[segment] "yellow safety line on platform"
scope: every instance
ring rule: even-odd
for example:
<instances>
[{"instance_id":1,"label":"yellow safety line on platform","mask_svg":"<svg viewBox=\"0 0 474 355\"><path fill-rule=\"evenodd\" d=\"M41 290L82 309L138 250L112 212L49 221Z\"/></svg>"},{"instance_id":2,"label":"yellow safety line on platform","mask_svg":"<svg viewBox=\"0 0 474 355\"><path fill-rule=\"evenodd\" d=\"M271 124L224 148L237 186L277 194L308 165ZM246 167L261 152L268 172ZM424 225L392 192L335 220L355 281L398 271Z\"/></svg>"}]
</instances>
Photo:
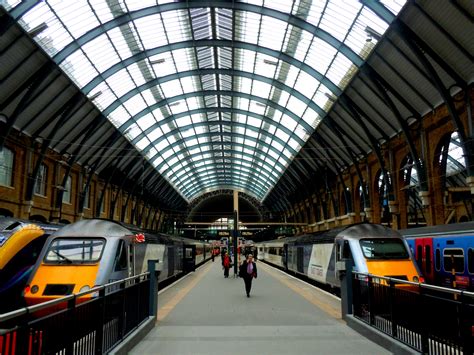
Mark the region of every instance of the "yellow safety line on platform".
<instances>
[{"instance_id":1,"label":"yellow safety line on platform","mask_svg":"<svg viewBox=\"0 0 474 355\"><path fill-rule=\"evenodd\" d=\"M190 282L191 283L179 291L176 296L162 307L158 307L157 317L156 322L161 322L175 307L196 285L209 270L212 264L208 264L206 268L201 271L196 277L195 279Z\"/></svg>"},{"instance_id":2,"label":"yellow safety line on platform","mask_svg":"<svg viewBox=\"0 0 474 355\"><path fill-rule=\"evenodd\" d=\"M337 319L341 319L341 310L333 307L333 306L325 302L321 299L317 297L314 292L317 290L311 288L302 288L297 286L293 283L289 277L281 277L284 276L288 276L283 273L279 273L271 267L263 263L259 263L259 267L264 266L265 271L292 290L294 291L332 317Z\"/></svg>"}]
</instances>

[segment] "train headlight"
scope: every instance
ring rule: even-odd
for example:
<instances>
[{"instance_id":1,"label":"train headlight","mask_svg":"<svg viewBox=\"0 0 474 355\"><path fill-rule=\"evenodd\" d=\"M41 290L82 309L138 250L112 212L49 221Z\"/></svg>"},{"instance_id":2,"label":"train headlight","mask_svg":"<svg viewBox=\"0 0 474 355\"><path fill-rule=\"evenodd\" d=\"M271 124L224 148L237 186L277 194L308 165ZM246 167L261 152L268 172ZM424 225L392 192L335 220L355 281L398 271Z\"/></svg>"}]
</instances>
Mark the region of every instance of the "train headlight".
<instances>
[{"instance_id":1,"label":"train headlight","mask_svg":"<svg viewBox=\"0 0 474 355\"><path fill-rule=\"evenodd\" d=\"M86 285L82 286L79 292L79 293L87 291L91 289L90 286Z\"/></svg>"},{"instance_id":2,"label":"train headlight","mask_svg":"<svg viewBox=\"0 0 474 355\"><path fill-rule=\"evenodd\" d=\"M30 290L30 291L32 294L36 294L39 290L39 287L37 285L33 285Z\"/></svg>"},{"instance_id":3,"label":"train headlight","mask_svg":"<svg viewBox=\"0 0 474 355\"><path fill-rule=\"evenodd\" d=\"M418 283L419 282L419 278L416 276L413 277L413 282Z\"/></svg>"}]
</instances>

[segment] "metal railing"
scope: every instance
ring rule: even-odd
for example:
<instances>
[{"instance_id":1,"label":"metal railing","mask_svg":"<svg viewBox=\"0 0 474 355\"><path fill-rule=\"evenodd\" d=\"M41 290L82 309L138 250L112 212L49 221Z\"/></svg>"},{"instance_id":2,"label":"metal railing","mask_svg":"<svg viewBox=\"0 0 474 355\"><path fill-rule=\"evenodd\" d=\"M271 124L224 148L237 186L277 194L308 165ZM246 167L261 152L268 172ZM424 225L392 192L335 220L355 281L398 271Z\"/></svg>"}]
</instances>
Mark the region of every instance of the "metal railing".
<instances>
[{"instance_id":1,"label":"metal railing","mask_svg":"<svg viewBox=\"0 0 474 355\"><path fill-rule=\"evenodd\" d=\"M369 274L353 272L352 286L353 314L357 318L400 341L412 348L425 354L472 354L474 350L474 293L424 284L411 282L385 277L381 277Z\"/></svg>"},{"instance_id":2,"label":"metal railing","mask_svg":"<svg viewBox=\"0 0 474 355\"><path fill-rule=\"evenodd\" d=\"M150 294L151 286L150 271L142 274L91 289L87 291L53 300L0 315L0 354L4 355L17 354L100 354L105 353L124 338L128 334L142 323L150 314Z\"/></svg>"}]
</instances>

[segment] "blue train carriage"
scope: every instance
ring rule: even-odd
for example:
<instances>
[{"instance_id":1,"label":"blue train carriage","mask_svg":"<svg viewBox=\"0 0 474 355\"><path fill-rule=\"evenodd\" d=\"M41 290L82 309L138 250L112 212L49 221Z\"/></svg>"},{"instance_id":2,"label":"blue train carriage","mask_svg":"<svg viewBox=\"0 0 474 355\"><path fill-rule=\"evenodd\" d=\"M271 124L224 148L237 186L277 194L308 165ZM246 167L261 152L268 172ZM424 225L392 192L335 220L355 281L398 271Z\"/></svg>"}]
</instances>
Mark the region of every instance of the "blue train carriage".
<instances>
[{"instance_id":1,"label":"blue train carriage","mask_svg":"<svg viewBox=\"0 0 474 355\"><path fill-rule=\"evenodd\" d=\"M25 305L21 295L24 288L46 240L49 235L59 229L61 225L53 225L17 219L9 217L0 217L0 224L0 313L7 312Z\"/></svg>"},{"instance_id":2,"label":"blue train carriage","mask_svg":"<svg viewBox=\"0 0 474 355\"><path fill-rule=\"evenodd\" d=\"M415 259L425 278L428 283L445 287L455 288L463 290L474 291L474 222L461 223L417 228L402 230L400 232L406 239L415 257Z\"/></svg>"},{"instance_id":3,"label":"blue train carriage","mask_svg":"<svg viewBox=\"0 0 474 355\"><path fill-rule=\"evenodd\" d=\"M288 271L306 276L311 279L335 288L340 288L340 281L338 276L337 262L346 259L352 259L355 271L416 282L423 281L407 244L397 232L389 228L379 225L363 223L320 232L262 243L257 246L263 250L263 260L283 268Z\"/></svg>"},{"instance_id":4,"label":"blue train carriage","mask_svg":"<svg viewBox=\"0 0 474 355\"><path fill-rule=\"evenodd\" d=\"M148 267L148 260L158 260L158 279L159 283L184 271L186 258L185 251L187 246L182 239L160 234L151 234L135 228L132 230L117 222L97 219L78 221L63 228L48 238L37 262L24 293L25 299L28 305L32 305L67 295L87 290L93 287L146 272Z\"/></svg>"}]
</instances>

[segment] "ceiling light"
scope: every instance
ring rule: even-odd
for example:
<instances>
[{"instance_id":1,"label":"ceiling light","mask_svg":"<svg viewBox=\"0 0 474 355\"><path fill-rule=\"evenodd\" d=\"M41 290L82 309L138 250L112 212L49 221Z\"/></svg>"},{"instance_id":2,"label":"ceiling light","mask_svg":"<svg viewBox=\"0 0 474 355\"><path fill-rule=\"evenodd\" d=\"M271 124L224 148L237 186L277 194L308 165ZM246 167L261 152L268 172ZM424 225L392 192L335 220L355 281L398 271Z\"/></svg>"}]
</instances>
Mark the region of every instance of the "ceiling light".
<instances>
[{"instance_id":1,"label":"ceiling light","mask_svg":"<svg viewBox=\"0 0 474 355\"><path fill-rule=\"evenodd\" d=\"M163 58L159 58L161 59L151 60L150 61L150 62L152 65L157 64L161 64L165 62L165 59Z\"/></svg>"},{"instance_id":2,"label":"ceiling light","mask_svg":"<svg viewBox=\"0 0 474 355\"><path fill-rule=\"evenodd\" d=\"M39 35L41 33L48 28L48 27L47 23L44 22L40 24L32 29L28 31L28 33L31 37L35 37Z\"/></svg>"},{"instance_id":3,"label":"ceiling light","mask_svg":"<svg viewBox=\"0 0 474 355\"><path fill-rule=\"evenodd\" d=\"M258 102L254 103L258 106L262 107L266 107L266 105L262 103Z\"/></svg>"},{"instance_id":4,"label":"ceiling light","mask_svg":"<svg viewBox=\"0 0 474 355\"><path fill-rule=\"evenodd\" d=\"M276 66L278 63L278 61L273 61L266 59L265 59L262 61L266 64L272 65Z\"/></svg>"},{"instance_id":5,"label":"ceiling light","mask_svg":"<svg viewBox=\"0 0 474 355\"><path fill-rule=\"evenodd\" d=\"M102 91L97 91L96 93L89 97L89 98L91 101L96 99L97 98L101 95L102 95Z\"/></svg>"},{"instance_id":6,"label":"ceiling light","mask_svg":"<svg viewBox=\"0 0 474 355\"><path fill-rule=\"evenodd\" d=\"M175 106L181 105L179 104L182 102L177 101L179 102L170 103L169 105L170 107Z\"/></svg>"},{"instance_id":7,"label":"ceiling light","mask_svg":"<svg viewBox=\"0 0 474 355\"><path fill-rule=\"evenodd\" d=\"M380 41L382 35L380 34L376 31L370 27L368 26L366 26L365 30L367 34L367 36L366 41L369 42L373 39Z\"/></svg>"}]
</instances>

